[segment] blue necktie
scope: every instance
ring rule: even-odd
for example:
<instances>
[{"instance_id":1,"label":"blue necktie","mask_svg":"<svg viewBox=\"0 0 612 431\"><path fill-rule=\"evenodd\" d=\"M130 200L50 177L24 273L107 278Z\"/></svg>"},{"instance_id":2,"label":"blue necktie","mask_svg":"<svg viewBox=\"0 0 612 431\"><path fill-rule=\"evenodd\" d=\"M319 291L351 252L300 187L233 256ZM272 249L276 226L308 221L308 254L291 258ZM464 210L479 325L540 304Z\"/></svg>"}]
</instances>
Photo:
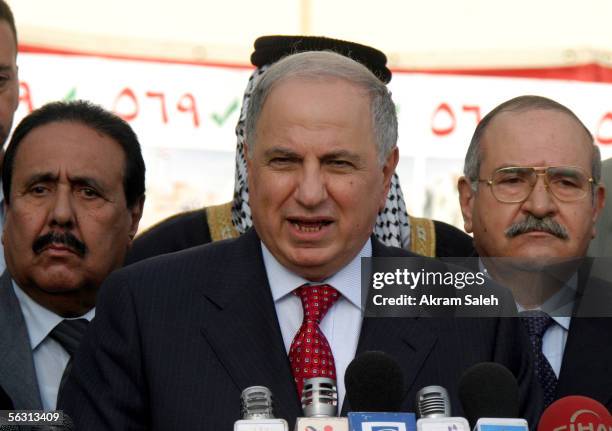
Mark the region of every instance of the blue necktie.
<instances>
[{"instance_id":1,"label":"blue necktie","mask_svg":"<svg viewBox=\"0 0 612 431\"><path fill-rule=\"evenodd\" d=\"M528 333L531 342L535 363L535 374L542 388L544 397L544 408L551 404L555 397L557 385L557 378L550 364L542 352L543 336L547 329L553 322L552 318L544 312L539 310L532 310L519 313L522 321Z\"/></svg>"}]
</instances>

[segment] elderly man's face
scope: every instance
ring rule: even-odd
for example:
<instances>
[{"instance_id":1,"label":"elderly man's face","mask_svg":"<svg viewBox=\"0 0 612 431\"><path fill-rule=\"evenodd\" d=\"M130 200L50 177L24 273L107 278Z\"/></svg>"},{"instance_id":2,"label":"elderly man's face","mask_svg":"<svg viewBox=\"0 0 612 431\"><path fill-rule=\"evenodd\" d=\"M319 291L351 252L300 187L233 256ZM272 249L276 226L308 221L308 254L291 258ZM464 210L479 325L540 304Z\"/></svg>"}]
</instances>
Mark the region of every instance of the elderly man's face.
<instances>
[{"instance_id":1,"label":"elderly man's face","mask_svg":"<svg viewBox=\"0 0 612 431\"><path fill-rule=\"evenodd\" d=\"M585 255L589 243L594 234L594 224L604 202L604 189L598 188L593 202L590 185L584 198L571 202L563 202L549 192L544 181L544 177L540 176L527 200L521 203L501 203L493 196L491 188L481 181L475 193L464 179L459 182L460 200L464 217L466 231L473 232L475 245L480 256L545 258L552 257L580 257ZM559 111L537 109L520 112L503 112L493 119L486 130L482 139L482 161L480 169L480 179L489 179L497 169L510 166L531 167L575 166L580 168L590 177L592 152L588 136L579 124L567 114ZM567 238L538 229L512 236L505 233L512 225L525 221L529 217L546 220L551 225L557 224L565 230Z\"/></svg>"},{"instance_id":2,"label":"elderly man's face","mask_svg":"<svg viewBox=\"0 0 612 431\"><path fill-rule=\"evenodd\" d=\"M7 22L0 20L0 146L5 142L11 129L14 113L17 108L18 104L19 87L16 63L16 53L15 40L11 30Z\"/></svg>"},{"instance_id":3,"label":"elderly man's face","mask_svg":"<svg viewBox=\"0 0 612 431\"><path fill-rule=\"evenodd\" d=\"M6 208L3 242L8 270L19 286L40 304L64 316L82 314L94 306L96 290L111 271L122 265L127 248L136 231L142 210L142 201L131 208L127 208L123 186L125 154L118 142L80 123L62 121L37 127L24 137L17 151L13 167L10 201Z\"/></svg>"},{"instance_id":4,"label":"elderly man's face","mask_svg":"<svg viewBox=\"0 0 612 431\"><path fill-rule=\"evenodd\" d=\"M252 157L248 159L250 200L255 228L264 243L281 264L292 271L310 280L318 280L331 276L354 258L371 234L377 213L384 205L392 173L397 163L397 149L391 153L383 167L378 162L376 145L374 141L369 97L361 89L343 80L312 81L293 78L279 83L268 96L257 124L257 140L254 145Z\"/></svg>"}]
</instances>

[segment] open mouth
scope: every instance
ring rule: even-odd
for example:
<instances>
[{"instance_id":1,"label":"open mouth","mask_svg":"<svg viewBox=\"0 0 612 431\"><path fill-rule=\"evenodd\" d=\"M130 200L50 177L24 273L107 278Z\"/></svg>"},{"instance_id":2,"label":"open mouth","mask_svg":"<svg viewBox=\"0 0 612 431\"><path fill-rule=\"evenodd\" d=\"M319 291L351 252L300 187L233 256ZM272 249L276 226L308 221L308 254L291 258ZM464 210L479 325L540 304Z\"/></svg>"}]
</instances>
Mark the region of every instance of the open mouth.
<instances>
[{"instance_id":1,"label":"open mouth","mask_svg":"<svg viewBox=\"0 0 612 431\"><path fill-rule=\"evenodd\" d=\"M319 232L323 228L331 224L333 222L330 220L325 220L323 219L317 220L290 219L288 220L293 226L296 229L301 232L308 233L312 233Z\"/></svg>"}]
</instances>

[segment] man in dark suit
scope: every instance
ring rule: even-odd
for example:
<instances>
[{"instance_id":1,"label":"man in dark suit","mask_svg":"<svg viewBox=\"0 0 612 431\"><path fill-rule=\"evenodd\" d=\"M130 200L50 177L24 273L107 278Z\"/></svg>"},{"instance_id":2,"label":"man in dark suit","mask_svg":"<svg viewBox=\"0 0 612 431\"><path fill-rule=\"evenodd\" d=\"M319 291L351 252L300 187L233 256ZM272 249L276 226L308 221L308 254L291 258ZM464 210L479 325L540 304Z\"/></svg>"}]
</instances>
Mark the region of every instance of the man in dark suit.
<instances>
[{"instance_id":1,"label":"man in dark suit","mask_svg":"<svg viewBox=\"0 0 612 431\"><path fill-rule=\"evenodd\" d=\"M287 419L291 426L302 413L298 394L306 378L325 375L336 379L340 402L344 399L344 371L357 352L380 349L395 357L405 373L403 409L414 412L415 393L425 385L438 384L448 387L455 414L462 413L457 394L458 379L466 368L480 361L498 361L514 372L521 386L522 413L533 419L537 405L531 396L531 371L527 339L515 319L362 318L360 282L360 257L416 256L404 250L385 246L371 237L375 218L383 206L398 157L396 111L386 86L361 64L332 52L309 52L292 55L272 65L258 84L250 101L246 127L250 201L254 227L239 238L153 258L124 268L110 277L101 290L96 319L81 347L61 405L81 430L207 429L229 429L240 416L240 392L251 384L270 387L276 401L276 415ZM344 401L344 412L351 407Z\"/></svg>"},{"instance_id":2,"label":"man in dark suit","mask_svg":"<svg viewBox=\"0 0 612 431\"><path fill-rule=\"evenodd\" d=\"M545 405L565 395L584 395L594 398L612 408L612 369L607 357L611 354L612 321L609 317L612 303L609 299L612 285L590 277L589 264L582 264L576 259L585 257L591 239L595 234L595 223L604 203L605 189L599 185L601 170L600 154L589 131L570 109L552 100L536 96L521 96L501 104L484 117L476 129L465 159L464 177L459 180L460 201L467 232L473 232L475 247L484 264L492 275L512 290L533 344L537 377L544 390Z\"/></svg>"},{"instance_id":3,"label":"man in dark suit","mask_svg":"<svg viewBox=\"0 0 612 431\"><path fill-rule=\"evenodd\" d=\"M59 388L67 373L71 357L88 322L93 316L97 291L103 279L114 269L122 265L126 251L137 229L144 200L144 164L137 139L129 125L115 115L89 103L78 101L69 103L50 103L26 116L15 129L5 155L2 178L6 212L3 239L7 268L0 279L0 385L8 394L16 409L55 409Z\"/></svg>"}]
</instances>

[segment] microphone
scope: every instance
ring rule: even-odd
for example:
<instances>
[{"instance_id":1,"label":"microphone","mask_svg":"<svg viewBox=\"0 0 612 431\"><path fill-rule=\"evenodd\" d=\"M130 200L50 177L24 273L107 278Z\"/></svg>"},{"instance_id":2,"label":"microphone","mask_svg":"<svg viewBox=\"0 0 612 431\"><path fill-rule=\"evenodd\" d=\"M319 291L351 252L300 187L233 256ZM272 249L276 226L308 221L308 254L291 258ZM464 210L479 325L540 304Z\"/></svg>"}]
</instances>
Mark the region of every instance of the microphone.
<instances>
[{"instance_id":1,"label":"microphone","mask_svg":"<svg viewBox=\"0 0 612 431\"><path fill-rule=\"evenodd\" d=\"M466 419L462 417L451 417L451 407L448 392L443 386L431 385L423 388L417 392L416 397L417 412L419 416L417 423L417 431L470 431L469 425Z\"/></svg>"},{"instance_id":2,"label":"microphone","mask_svg":"<svg viewBox=\"0 0 612 431\"><path fill-rule=\"evenodd\" d=\"M315 430L336 431L348 431L348 423L346 418L342 418L336 417L338 410L338 399L336 382L334 379L321 377L310 378L305 380L302 392L301 403L305 417L301 417L297 418L295 429L297 431L311 431Z\"/></svg>"},{"instance_id":3,"label":"microphone","mask_svg":"<svg viewBox=\"0 0 612 431\"><path fill-rule=\"evenodd\" d=\"M234 423L234 431L288 431L288 424L284 419L274 418L272 393L267 387L261 386L252 386L243 390L241 394L241 409L243 419L239 420Z\"/></svg>"},{"instance_id":4,"label":"microphone","mask_svg":"<svg viewBox=\"0 0 612 431\"><path fill-rule=\"evenodd\" d=\"M567 396L554 402L545 410L540 419L537 431L607 431L612 430L612 416L605 406L591 398L583 396Z\"/></svg>"},{"instance_id":5,"label":"microphone","mask_svg":"<svg viewBox=\"0 0 612 431\"><path fill-rule=\"evenodd\" d=\"M354 431L386 430L403 431L411 431L416 428L415 415L411 413L398 413L404 396L403 389L404 378L401 368L395 359L386 353L377 351L370 351L363 353L354 359L346 369L345 376L346 397L351 410L348 414L349 430Z\"/></svg>"},{"instance_id":6,"label":"microphone","mask_svg":"<svg viewBox=\"0 0 612 431\"><path fill-rule=\"evenodd\" d=\"M512 372L502 365L494 362L484 362L475 365L466 370L460 379L458 388L459 396L464 412L469 423L474 425L474 431L528 431L528 424L526 420L519 417L520 404L519 399L519 389L517 381Z\"/></svg>"},{"instance_id":7,"label":"microphone","mask_svg":"<svg viewBox=\"0 0 612 431\"><path fill-rule=\"evenodd\" d=\"M359 355L348 365L345 374L346 397L352 411L391 412L398 412L404 395L403 391L404 379L402 371L396 360L388 354L378 351L369 351Z\"/></svg>"},{"instance_id":8,"label":"microphone","mask_svg":"<svg viewBox=\"0 0 612 431\"><path fill-rule=\"evenodd\" d=\"M420 418L440 418L449 417L451 413L450 402L448 392L444 387L432 385L422 388L416 395L417 412Z\"/></svg>"}]
</instances>

